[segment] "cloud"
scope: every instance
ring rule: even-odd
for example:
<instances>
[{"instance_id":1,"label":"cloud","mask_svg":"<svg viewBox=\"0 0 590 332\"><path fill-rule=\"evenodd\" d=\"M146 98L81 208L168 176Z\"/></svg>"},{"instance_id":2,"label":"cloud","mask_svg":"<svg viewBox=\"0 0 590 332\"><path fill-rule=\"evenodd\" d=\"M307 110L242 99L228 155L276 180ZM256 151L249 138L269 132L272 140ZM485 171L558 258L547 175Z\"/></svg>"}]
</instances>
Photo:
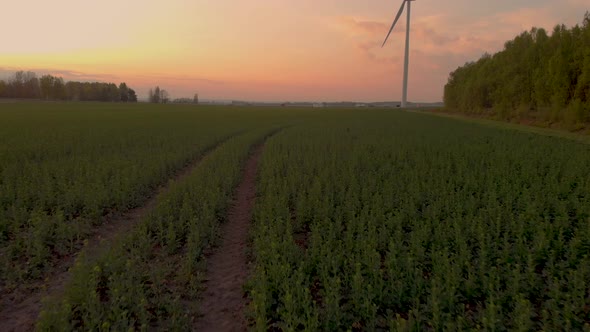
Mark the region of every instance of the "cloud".
<instances>
[{"instance_id":1,"label":"cloud","mask_svg":"<svg viewBox=\"0 0 590 332\"><path fill-rule=\"evenodd\" d=\"M478 58L485 52L493 52L501 48L506 38L495 36L492 21L513 22L509 17L482 19L475 19L465 22L455 22L452 15L435 15L418 17L412 22L410 60L410 97L427 101L440 100L443 87L450 72L467 61ZM403 68L403 50L405 39L405 21L400 21L393 31L387 46L381 49L381 45L391 22L359 17L338 17L333 20L344 40L357 50L357 56L365 60L363 66L367 67L367 75L394 91L401 89L401 76ZM506 28L506 34L514 34Z\"/></svg>"},{"instance_id":2,"label":"cloud","mask_svg":"<svg viewBox=\"0 0 590 332\"><path fill-rule=\"evenodd\" d=\"M98 81L102 82L109 81L118 81L123 79L120 75L88 73L77 71L60 69L38 68L0 67L0 77L10 77L17 71L21 70L34 72L39 76L48 74L55 76L62 77L67 80L86 81ZM188 81L212 84L223 84L226 82L219 80L214 80L205 78L185 76L159 75L128 75L136 79L160 81Z\"/></svg>"},{"instance_id":3,"label":"cloud","mask_svg":"<svg viewBox=\"0 0 590 332\"><path fill-rule=\"evenodd\" d=\"M355 40L355 45L357 49L361 51L364 57L376 63L393 63L397 62L398 57L386 56L382 56L383 51L377 51L381 46L389 27L386 22L360 18L350 17L339 17L334 19L341 31L344 31L350 40ZM427 51L434 51L463 52L456 47L465 44L466 38L452 34L444 30L444 25L440 25L441 16L430 16L421 18L412 24L412 48ZM405 33L405 23L398 24L392 32L389 43L396 43L401 38L403 47L403 36Z\"/></svg>"},{"instance_id":4,"label":"cloud","mask_svg":"<svg viewBox=\"0 0 590 332\"><path fill-rule=\"evenodd\" d=\"M459 40L460 38L456 36L445 35L437 32L435 29L423 26L418 26L415 32L419 38L423 40L427 40L429 43L438 45L442 46L450 44Z\"/></svg>"},{"instance_id":5,"label":"cloud","mask_svg":"<svg viewBox=\"0 0 590 332\"><path fill-rule=\"evenodd\" d=\"M218 85L227 83L226 81L209 79L207 78L196 77L186 76L182 76L160 75L135 75L134 77L145 79L161 80L166 81L185 81L205 83L210 84L214 84Z\"/></svg>"},{"instance_id":6,"label":"cloud","mask_svg":"<svg viewBox=\"0 0 590 332\"><path fill-rule=\"evenodd\" d=\"M353 17L337 17L335 23L343 28L353 35L366 34L373 36L383 36L384 38L386 32L389 27L386 23L382 22L367 20L357 19Z\"/></svg>"},{"instance_id":7,"label":"cloud","mask_svg":"<svg viewBox=\"0 0 590 332\"><path fill-rule=\"evenodd\" d=\"M572 6L576 6L581 8L582 9L590 10L588 8L588 4L587 0L567 0L565 1L568 5Z\"/></svg>"},{"instance_id":8,"label":"cloud","mask_svg":"<svg viewBox=\"0 0 590 332\"><path fill-rule=\"evenodd\" d=\"M5 77L9 77L13 75L16 71L30 71L35 73L39 76L46 75L51 75L55 76L62 77L67 80L86 81L99 81L103 82L108 81L112 81L120 78L116 75L108 74L90 74L82 72L69 70L60 69L40 68L31 68L9 67L2 67L0 70L0 76Z\"/></svg>"},{"instance_id":9,"label":"cloud","mask_svg":"<svg viewBox=\"0 0 590 332\"><path fill-rule=\"evenodd\" d=\"M382 56L377 54L376 50L381 47L382 43L378 41L369 41L367 42L357 42L356 48L360 51L362 56L369 61L373 63L380 64L400 64L401 62L399 56Z\"/></svg>"}]
</instances>

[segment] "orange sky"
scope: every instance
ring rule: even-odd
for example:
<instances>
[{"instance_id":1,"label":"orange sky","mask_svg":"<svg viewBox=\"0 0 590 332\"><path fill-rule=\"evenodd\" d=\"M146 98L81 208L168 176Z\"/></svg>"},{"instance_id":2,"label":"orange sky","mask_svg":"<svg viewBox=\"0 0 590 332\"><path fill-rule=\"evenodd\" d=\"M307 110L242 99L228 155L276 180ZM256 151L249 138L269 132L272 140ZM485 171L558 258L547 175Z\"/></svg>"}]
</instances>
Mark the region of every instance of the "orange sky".
<instances>
[{"instance_id":1,"label":"orange sky","mask_svg":"<svg viewBox=\"0 0 590 332\"><path fill-rule=\"evenodd\" d=\"M203 99L224 99L294 101L299 100L346 100L375 101L400 100L405 19L400 20L387 46L381 50L380 45L401 3L397 0L174 0L161 1L141 0L18 0L0 0L2 41L0 45L0 71L7 72L22 69L62 76L67 80L125 81L144 98L150 86L159 85L169 91L172 97L190 97L197 91ZM585 11L590 9L586 0L496 0L492 3L486 0L416 0L412 8L412 37L409 88L409 99L413 101L440 101L448 73L466 61L477 59L482 53L499 51L507 39L534 25L551 29L557 22L571 25L581 22Z\"/></svg>"}]
</instances>

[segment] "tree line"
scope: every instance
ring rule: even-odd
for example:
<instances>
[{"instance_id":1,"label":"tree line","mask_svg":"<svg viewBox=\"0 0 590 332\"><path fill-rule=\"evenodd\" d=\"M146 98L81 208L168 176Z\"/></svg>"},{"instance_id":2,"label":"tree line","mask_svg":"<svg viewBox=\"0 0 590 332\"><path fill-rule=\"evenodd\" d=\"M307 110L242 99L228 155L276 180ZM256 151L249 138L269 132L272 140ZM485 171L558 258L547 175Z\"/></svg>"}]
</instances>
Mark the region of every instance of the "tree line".
<instances>
[{"instance_id":1,"label":"tree line","mask_svg":"<svg viewBox=\"0 0 590 332\"><path fill-rule=\"evenodd\" d=\"M63 77L58 77L50 75L44 75L39 78L34 72L26 71L17 71L14 75L7 80L0 80L0 98L15 98L32 99L55 100L92 101L123 102L137 102L137 97L136 92L125 83L116 84L112 83L64 81Z\"/></svg>"},{"instance_id":2,"label":"tree line","mask_svg":"<svg viewBox=\"0 0 590 332\"><path fill-rule=\"evenodd\" d=\"M157 85L154 89L150 89L148 94L148 98L149 102L154 103L167 103L171 100L170 99L168 92L166 90L162 89L158 86Z\"/></svg>"},{"instance_id":3,"label":"tree line","mask_svg":"<svg viewBox=\"0 0 590 332\"><path fill-rule=\"evenodd\" d=\"M199 100L197 92L195 93L193 98L185 98L187 97L171 99L167 91L163 89L158 86L157 85L154 89L150 89L148 95L148 101L152 103L162 103L185 104L199 104Z\"/></svg>"},{"instance_id":4,"label":"tree line","mask_svg":"<svg viewBox=\"0 0 590 332\"><path fill-rule=\"evenodd\" d=\"M550 35L543 28L534 28L519 35L511 41L506 42L503 50L493 55L485 54L476 62L469 62L452 72L444 89L444 100L446 108L451 111L479 114L507 119L514 118L530 118L550 122L563 122L571 124L582 124L590 122L590 13L586 12L582 25L568 28L564 25L556 25Z\"/></svg>"}]
</instances>

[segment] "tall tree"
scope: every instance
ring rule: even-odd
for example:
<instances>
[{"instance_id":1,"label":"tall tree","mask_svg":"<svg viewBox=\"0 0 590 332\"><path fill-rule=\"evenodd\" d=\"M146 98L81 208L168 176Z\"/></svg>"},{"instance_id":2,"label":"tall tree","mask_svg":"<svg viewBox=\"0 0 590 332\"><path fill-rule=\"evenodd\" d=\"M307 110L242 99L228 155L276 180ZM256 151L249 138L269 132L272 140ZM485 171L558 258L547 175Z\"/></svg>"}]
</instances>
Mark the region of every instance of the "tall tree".
<instances>
[{"instance_id":1,"label":"tall tree","mask_svg":"<svg viewBox=\"0 0 590 332\"><path fill-rule=\"evenodd\" d=\"M51 75L43 75L40 79L40 86L42 97L43 98L47 100L51 98L52 99L53 97L52 92L55 78Z\"/></svg>"},{"instance_id":2,"label":"tall tree","mask_svg":"<svg viewBox=\"0 0 590 332\"><path fill-rule=\"evenodd\" d=\"M63 100L67 97L65 85L63 78L59 77L53 79L52 95L53 99L59 100Z\"/></svg>"},{"instance_id":3,"label":"tall tree","mask_svg":"<svg viewBox=\"0 0 590 332\"><path fill-rule=\"evenodd\" d=\"M133 89L129 88L128 91L128 101L131 102L136 102L138 101L136 93Z\"/></svg>"},{"instance_id":4,"label":"tall tree","mask_svg":"<svg viewBox=\"0 0 590 332\"><path fill-rule=\"evenodd\" d=\"M63 78L50 75L43 75L39 80L34 72L17 71L8 81L2 83L1 88L0 97L17 98L37 98L57 100L98 101L114 102L125 101L137 102L137 97L135 91L129 88L125 83L121 83L119 88L115 83L83 82L65 82Z\"/></svg>"},{"instance_id":5,"label":"tall tree","mask_svg":"<svg viewBox=\"0 0 590 332\"><path fill-rule=\"evenodd\" d=\"M167 91L163 89L161 89L160 92L160 102L163 103L168 103L169 101L169 95Z\"/></svg>"},{"instance_id":6,"label":"tall tree","mask_svg":"<svg viewBox=\"0 0 590 332\"><path fill-rule=\"evenodd\" d=\"M469 62L450 73L449 78L444 90L444 101L448 108L467 113L476 112L504 118L534 117L551 121L563 121L573 124L590 121L590 13L586 12L583 24L568 28L563 25L557 25L549 36L544 29L534 28L517 36L505 44L504 50L491 56L485 55L476 62Z\"/></svg>"},{"instance_id":7,"label":"tall tree","mask_svg":"<svg viewBox=\"0 0 590 332\"><path fill-rule=\"evenodd\" d=\"M5 97L6 95L7 89L7 85L5 81L1 80L0 81L0 97Z\"/></svg>"},{"instance_id":8,"label":"tall tree","mask_svg":"<svg viewBox=\"0 0 590 332\"><path fill-rule=\"evenodd\" d=\"M19 76L20 85L21 83L22 92L18 98L38 98L41 96L41 92L40 88L39 81L35 73L29 71L25 72L21 71Z\"/></svg>"},{"instance_id":9,"label":"tall tree","mask_svg":"<svg viewBox=\"0 0 590 332\"><path fill-rule=\"evenodd\" d=\"M161 92L159 86L155 86L157 87L154 90L154 103L158 103L160 102L161 94L160 94Z\"/></svg>"},{"instance_id":10,"label":"tall tree","mask_svg":"<svg viewBox=\"0 0 590 332\"><path fill-rule=\"evenodd\" d=\"M119 87L120 97L120 101L124 102L128 102L129 100L129 90L126 84L126 83L122 82L124 83L120 83Z\"/></svg>"},{"instance_id":11,"label":"tall tree","mask_svg":"<svg viewBox=\"0 0 590 332\"><path fill-rule=\"evenodd\" d=\"M159 86L157 86L152 90L151 88L149 91L149 101L152 103L160 103L161 101L161 90Z\"/></svg>"}]
</instances>

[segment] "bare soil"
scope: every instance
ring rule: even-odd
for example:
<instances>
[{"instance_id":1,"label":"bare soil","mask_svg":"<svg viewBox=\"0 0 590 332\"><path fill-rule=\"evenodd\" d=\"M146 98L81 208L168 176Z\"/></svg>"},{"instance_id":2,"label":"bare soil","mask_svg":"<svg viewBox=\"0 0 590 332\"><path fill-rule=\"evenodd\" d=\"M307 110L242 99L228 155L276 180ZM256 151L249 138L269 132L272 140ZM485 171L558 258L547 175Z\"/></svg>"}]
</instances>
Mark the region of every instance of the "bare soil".
<instances>
[{"instance_id":1,"label":"bare soil","mask_svg":"<svg viewBox=\"0 0 590 332\"><path fill-rule=\"evenodd\" d=\"M119 236L127 233L150 211L155 207L160 196L168 191L172 182L179 182L186 178L201 161L208 156L210 152L223 143L223 141L207 149L197 158L186 165L175 173L171 178L152 193L143 205L120 214L112 214L106 217L105 221L98 227L88 239L86 244L78 253L62 259L56 263L54 267L46 276L44 281L35 282L24 289L17 290L11 294L1 294L0 305L0 331L4 332L19 331L30 331L34 330L44 299L59 297L63 292L70 279L69 269L74 265L77 257L84 253L87 259L95 259L115 242Z\"/></svg>"},{"instance_id":2,"label":"bare soil","mask_svg":"<svg viewBox=\"0 0 590 332\"><path fill-rule=\"evenodd\" d=\"M294 230L293 239L295 243L301 250L306 251L309 245L309 238L311 233L310 224L305 224L301 226L297 226L297 218L296 211L294 207L290 207L290 213L292 226Z\"/></svg>"},{"instance_id":3,"label":"bare soil","mask_svg":"<svg viewBox=\"0 0 590 332\"><path fill-rule=\"evenodd\" d=\"M247 331L247 322L244 316L244 310L248 302L243 287L249 273L249 269L247 253L248 235L256 194L256 178L259 159L264 148L264 143L253 149L250 156L245 165L241 182L235 190L233 201L228 212L228 220L222 227L222 238L221 245L207 254L207 267L206 278L204 282L204 290L200 304L200 316L193 330L202 331Z\"/></svg>"}]
</instances>

